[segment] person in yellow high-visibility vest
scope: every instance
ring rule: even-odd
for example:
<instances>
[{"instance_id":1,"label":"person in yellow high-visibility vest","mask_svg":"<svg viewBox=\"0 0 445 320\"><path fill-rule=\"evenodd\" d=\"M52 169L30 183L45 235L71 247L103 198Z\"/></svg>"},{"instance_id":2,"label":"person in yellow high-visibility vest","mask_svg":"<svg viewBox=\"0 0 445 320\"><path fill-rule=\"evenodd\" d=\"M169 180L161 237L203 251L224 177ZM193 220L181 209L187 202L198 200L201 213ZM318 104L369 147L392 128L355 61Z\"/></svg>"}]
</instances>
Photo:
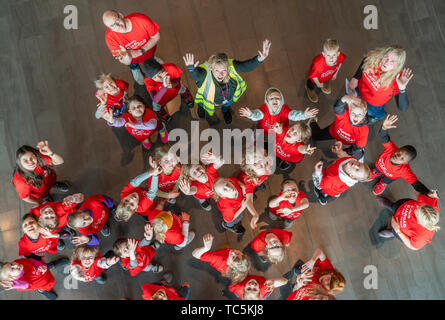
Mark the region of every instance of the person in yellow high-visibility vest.
<instances>
[{"instance_id":1,"label":"person in yellow high-visibility vest","mask_svg":"<svg viewBox=\"0 0 445 320\"><path fill-rule=\"evenodd\" d=\"M227 54L219 53L213 55L204 64L199 64L199 61L194 62L194 55L188 52L183 58L191 79L196 82L198 89L195 98L195 102L198 106L198 114L201 119L204 119L206 115L213 116L216 108L222 108L225 123L229 125L232 121L232 116L230 110L230 106L238 100L247 88L247 84L238 73L249 72L253 70L263 61L267 58L271 44L269 40L263 40L262 51L258 51L258 55L246 61L240 61L228 58Z\"/></svg>"}]
</instances>

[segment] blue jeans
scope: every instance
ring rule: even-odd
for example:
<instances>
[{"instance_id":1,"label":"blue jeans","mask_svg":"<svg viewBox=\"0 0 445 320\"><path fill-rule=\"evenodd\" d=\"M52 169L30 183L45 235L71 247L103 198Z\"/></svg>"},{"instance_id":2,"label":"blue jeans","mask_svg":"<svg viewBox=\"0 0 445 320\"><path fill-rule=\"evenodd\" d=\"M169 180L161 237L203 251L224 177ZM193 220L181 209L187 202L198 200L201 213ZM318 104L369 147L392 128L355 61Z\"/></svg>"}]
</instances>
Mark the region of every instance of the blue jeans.
<instances>
[{"instance_id":1,"label":"blue jeans","mask_svg":"<svg viewBox=\"0 0 445 320\"><path fill-rule=\"evenodd\" d=\"M379 106L374 106L368 103L367 104L367 111L369 118L369 124L372 124L376 122L381 119L383 119L386 115L386 113L384 109L385 107L385 105ZM359 91L358 87L355 89L359 97L362 97Z\"/></svg>"},{"instance_id":2,"label":"blue jeans","mask_svg":"<svg viewBox=\"0 0 445 320\"><path fill-rule=\"evenodd\" d=\"M224 221L225 225L230 228L235 226L237 224L242 220L243 214L241 213L238 217L230 222L228 222Z\"/></svg>"}]
</instances>

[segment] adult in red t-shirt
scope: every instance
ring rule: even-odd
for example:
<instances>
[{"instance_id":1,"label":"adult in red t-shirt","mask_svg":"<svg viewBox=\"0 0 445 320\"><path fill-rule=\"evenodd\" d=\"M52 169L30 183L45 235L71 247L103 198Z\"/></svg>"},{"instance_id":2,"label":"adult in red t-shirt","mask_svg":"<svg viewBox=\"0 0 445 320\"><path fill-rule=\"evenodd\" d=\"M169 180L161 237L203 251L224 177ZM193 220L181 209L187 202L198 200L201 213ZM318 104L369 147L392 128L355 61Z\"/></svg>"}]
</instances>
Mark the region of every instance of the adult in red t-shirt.
<instances>
[{"instance_id":1,"label":"adult in red t-shirt","mask_svg":"<svg viewBox=\"0 0 445 320\"><path fill-rule=\"evenodd\" d=\"M130 66L134 78L140 85L144 85L144 77L141 72L138 64L154 57L156 46L160 39L159 26L144 14L138 13L133 13L124 17L122 13L113 10L109 10L103 13L103 21L107 28L105 35L105 40L107 45L113 56L123 64Z\"/></svg>"},{"instance_id":2,"label":"adult in red t-shirt","mask_svg":"<svg viewBox=\"0 0 445 320\"><path fill-rule=\"evenodd\" d=\"M342 64L346 57L339 49L339 44L337 40L333 39L328 39L324 42L322 53L316 56L313 60L308 73L308 79L306 82L306 91L309 99L314 103L318 102L318 96L315 88L320 88L324 94L331 94L331 87L330 80L335 80L342 65Z\"/></svg>"},{"instance_id":3,"label":"adult in red t-shirt","mask_svg":"<svg viewBox=\"0 0 445 320\"><path fill-rule=\"evenodd\" d=\"M378 177L380 177L373 189L373 194L378 195L382 194L388 185L394 181L401 178L410 184L416 191L426 195L430 193L430 190L421 182L419 180L410 167L410 162L416 158L417 152L415 148L410 145L406 145L400 148L397 147L388 134L388 130L397 127L393 124L399 119L396 115L387 115L379 132L379 135L382 141L384 149L377 159L375 163L376 168L371 171L370 181Z\"/></svg>"},{"instance_id":4,"label":"adult in red t-shirt","mask_svg":"<svg viewBox=\"0 0 445 320\"><path fill-rule=\"evenodd\" d=\"M4 287L8 290L13 289L21 291L27 291L36 290L47 298L52 300L57 299L57 294L51 289L54 287L55 281L54 277L45 263L34 259L16 259L11 263L5 262L7 263L0 262L0 285Z\"/></svg>"},{"instance_id":5,"label":"adult in red t-shirt","mask_svg":"<svg viewBox=\"0 0 445 320\"><path fill-rule=\"evenodd\" d=\"M19 148L16 153L16 165L13 176L13 183L17 191L18 195L22 200L35 205L39 205L45 202L51 201L51 197L48 192L53 188L62 192L69 192L68 186L64 183L56 181L57 177L55 171L50 166L56 166L64 163L63 158L51 150L47 141L40 141L35 148L25 145Z\"/></svg>"},{"instance_id":6,"label":"adult in red t-shirt","mask_svg":"<svg viewBox=\"0 0 445 320\"><path fill-rule=\"evenodd\" d=\"M274 198L269 202L269 217L273 220L277 220L277 216L278 217L284 220L284 226L286 229L292 226L294 220L298 219L302 213L303 210L309 208L309 202L304 192L298 189L297 183L294 179L288 178L282 181L281 188L281 192Z\"/></svg>"},{"instance_id":7,"label":"adult in red t-shirt","mask_svg":"<svg viewBox=\"0 0 445 320\"><path fill-rule=\"evenodd\" d=\"M391 97L395 96L397 105L400 110L405 111L409 108L408 98L406 92L406 87L413 75L411 69L407 68L403 68L406 58L406 52L404 48L400 46L395 45L376 49L369 52L366 57L361 63L355 74L349 83L348 90L355 91L366 100L370 124L372 124L384 118L386 114L384 107Z\"/></svg>"},{"instance_id":8,"label":"adult in red t-shirt","mask_svg":"<svg viewBox=\"0 0 445 320\"><path fill-rule=\"evenodd\" d=\"M272 293L274 289L286 284L288 280L284 278L267 279L261 276L251 275L247 275L243 281L229 285L229 291L234 293L239 299L246 300L265 300Z\"/></svg>"},{"instance_id":9,"label":"adult in red t-shirt","mask_svg":"<svg viewBox=\"0 0 445 320\"><path fill-rule=\"evenodd\" d=\"M395 236L402 241L405 246L412 250L418 250L422 248L427 244L431 242L435 232L439 230L438 224L439 220L438 197L437 189L428 195L418 194L417 201L410 199L403 199L393 203L386 198L379 196L378 198L380 203L391 210L394 215L389 222L387 229L380 230L379 236L386 238L392 238Z\"/></svg>"},{"instance_id":10,"label":"adult in red t-shirt","mask_svg":"<svg viewBox=\"0 0 445 320\"><path fill-rule=\"evenodd\" d=\"M347 146L345 150L347 154L352 156L359 160L364 157L364 149L367 143L369 130L368 126L367 109L366 102L361 98L350 95L345 95L340 99L338 99L333 108L335 113L335 119L333 123L321 130L316 120L309 123L312 130L312 137L314 141L333 140L339 141L343 145Z\"/></svg>"},{"instance_id":11,"label":"adult in red t-shirt","mask_svg":"<svg viewBox=\"0 0 445 320\"><path fill-rule=\"evenodd\" d=\"M246 277L249 271L250 265L248 257L240 251L232 248L225 248L214 251L210 251L214 238L212 234L205 234L203 237L203 247L196 248L192 253L195 258L208 263L223 275L228 278L234 283L240 282Z\"/></svg>"},{"instance_id":12,"label":"adult in red t-shirt","mask_svg":"<svg viewBox=\"0 0 445 320\"><path fill-rule=\"evenodd\" d=\"M218 170L224 163L223 157L219 157L209 151L208 153L201 156L201 161L207 164L207 166L200 164L196 164L185 166L183 166L183 172L186 179L184 179L180 182L179 187L184 194L193 196L197 199L204 210L208 211L212 208L208 200L214 196L213 184L219 176Z\"/></svg>"},{"instance_id":13,"label":"adult in red t-shirt","mask_svg":"<svg viewBox=\"0 0 445 320\"><path fill-rule=\"evenodd\" d=\"M253 239L251 243L251 247L258 255L263 262L269 262L275 264L283 261L286 247L288 247L292 238L292 233L284 230L274 228L265 230L260 233Z\"/></svg>"},{"instance_id":14,"label":"adult in red t-shirt","mask_svg":"<svg viewBox=\"0 0 445 320\"><path fill-rule=\"evenodd\" d=\"M128 98L128 94L129 84L125 81L119 79L115 79L109 74L102 74L95 82L96 88L98 89L95 94L99 102L95 114L96 119L100 119L105 111L109 111L111 107L114 117L118 117L123 114L124 110L123 109L126 104Z\"/></svg>"}]
</instances>

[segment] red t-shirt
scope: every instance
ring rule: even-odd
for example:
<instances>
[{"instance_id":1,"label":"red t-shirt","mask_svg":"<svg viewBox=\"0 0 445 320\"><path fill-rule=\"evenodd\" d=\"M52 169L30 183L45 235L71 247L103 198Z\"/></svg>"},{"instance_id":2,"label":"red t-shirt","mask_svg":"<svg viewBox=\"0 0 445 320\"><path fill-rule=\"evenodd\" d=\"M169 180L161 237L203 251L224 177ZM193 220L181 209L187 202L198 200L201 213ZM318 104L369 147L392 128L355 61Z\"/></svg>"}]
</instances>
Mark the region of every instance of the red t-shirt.
<instances>
[{"instance_id":1,"label":"red t-shirt","mask_svg":"<svg viewBox=\"0 0 445 320\"><path fill-rule=\"evenodd\" d=\"M412 184L418 180L418 179L411 169L409 163L405 164L395 165L391 163L390 159L391 155L399 148L390 140L389 142L383 144L384 149L376 161L375 165L377 169L389 178L395 180L401 178L408 182L410 184Z\"/></svg>"},{"instance_id":2,"label":"red t-shirt","mask_svg":"<svg viewBox=\"0 0 445 320\"><path fill-rule=\"evenodd\" d=\"M176 97L181 87L181 83L179 81L174 88L167 88L166 92L158 103L159 105L163 106L169 101ZM170 81L173 81L175 79L180 79L182 72L183 71L174 64L170 63L165 63L167 64L162 64L163 68L170 77ZM147 77L146 77L144 81L146 87L148 92L155 94L159 91L162 86L163 88L163 83L155 81Z\"/></svg>"},{"instance_id":3,"label":"red t-shirt","mask_svg":"<svg viewBox=\"0 0 445 320\"><path fill-rule=\"evenodd\" d=\"M113 95L107 94L106 106L106 110L108 111L110 107L114 106L120 109L123 105L123 103L122 99L126 91L127 92L128 92L129 84L125 81L117 79L113 80L118 87L119 87L120 91L120 92L115 95Z\"/></svg>"},{"instance_id":4,"label":"red t-shirt","mask_svg":"<svg viewBox=\"0 0 445 320\"><path fill-rule=\"evenodd\" d=\"M312 296L309 293L315 289L315 286L311 284L309 285L307 285L291 293L286 299L287 300L310 300Z\"/></svg>"},{"instance_id":5,"label":"red t-shirt","mask_svg":"<svg viewBox=\"0 0 445 320\"><path fill-rule=\"evenodd\" d=\"M336 114L335 121L330 125L329 130L332 137L346 145L350 145L355 144L359 147L365 147L367 143L368 136L369 130L368 125L358 126L353 126L350 121L350 114L348 108L346 108L344 113L341 115Z\"/></svg>"},{"instance_id":6,"label":"red t-shirt","mask_svg":"<svg viewBox=\"0 0 445 320\"><path fill-rule=\"evenodd\" d=\"M92 281L100 275L104 270L104 269L98 266L98 262L102 257L100 253L99 252L98 256L93 263L89 268L90 269L85 269L85 268L79 260L72 261L72 265L78 265L81 267L81 271L87 276L86 282L90 282Z\"/></svg>"},{"instance_id":7,"label":"red t-shirt","mask_svg":"<svg viewBox=\"0 0 445 320\"><path fill-rule=\"evenodd\" d=\"M108 218L109 208L104 204L105 198L101 195L95 195L86 199L79 209L80 212L84 209L87 209L91 211L93 215L93 222L89 225L85 227L76 229L78 232L83 235L95 234L99 233L102 229Z\"/></svg>"},{"instance_id":8,"label":"red t-shirt","mask_svg":"<svg viewBox=\"0 0 445 320\"><path fill-rule=\"evenodd\" d=\"M393 95L398 95L399 91L397 83L395 79L392 81L388 87L385 87L379 83L379 79L382 73L380 66L378 69L376 68L367 72L363 72L361 77L358 82L358 88L362 97L371 105L376 106L382 106L386 104Z\"/></svg>"},{"instance_id":9,"label":"red t-shirt","mask_svg":"<svg viewBox=\"0 0 445 320\"><path fill-rule=\"evenodd\" d=\"M333 66L327 66L325 58L321 53L314 58L310 67L308 74L309 79L314 83L316 83L312 79L316 77L320 83L326 82L331 79L338 70L340 64L346 59L346 55L341 52L337 58L337 63Z\"/></svg>"},{"instance_id":10,"label":"red t-shirt","mask_svg":"<svg viewBox=\"0 0 445 320\"><path fill-rule=\"evenodd\" d=\"M127 33L121 33L115 32L107 28L105 35L105 40L108 47L112 54L115 55L114 50L119 50L121 45L128 50L137 50L144 46L159 30L159 26L148 17L146 15L139 13L134 13L124 17L126 19L130 19L132 27L131 31ZM157 46L155 46L139 57L132 59L131 63L139 63L153 57Z\"/></svg>"},{"instance_id":11,"label":"red t-shirt","mask_svg":"<svg viewBox=\"0 0 445 320\"><path fill-rule=\"evenodd\" d=\"M212 163L211 165L207 166L206 171L208 178L208 179L207 183L202 183L198 181L191 181L190 184L191 187L194 186L197 188L197 192L193 196L199 199L206 199L210 198L214 195L213 184L215 181L219 176L217 171L214 167Z\"/></svg>"},{"instance_id":12,"label":"red t-shirt","mask_svg":"<svg viewBox=\"0 0 445 320\"><path fill-rule=\"evenodd\" d=\"M147 216L148 215L148 211L152 210L156 206L156 202L155 201L151 201L146 195L147 191L145 188L138 186L140 187L135 187L130 184L132 183L130 183L125 186L120 195L121 199L123 199L132 193L135 192L137 193L139 197L139 201L138 206L136 210L136 212L143 216Z\"/></svg>"},{"instance_id":13,"label":"red t-shirt","mask_svg":"<svg viewBox=\"0 0 445 320\"><path fill-rule=\"evenodd\" d=\"M229 256L229 254L232 249L228 248L224 248L214 252L208 251L201 255L200 260L208 263L214 268L223 274L227 271L228 267L227 265L227 261Z\"/></svg>"},{"instance_id":14,"label":"red t-shirt","mask_svg":"<svg viewBox=\"0 0 445 320\"><path fill-rule=\"evenodd\" d=\"M130 267L130 259L129 257L125 258L121 258L121 262L124 267L128 269L132 277L138 274L146 268L150 263L156 252L154 248L150 246L149 245L140 247L139 244L140 240L136 239L138 242L136 249L138 266L132 269Z\"/></svg>"},{"instance_id":15,"label":"red t-shirt","mask_svg":"<svg viewBox=\"0 0 445 320\"><path fill-rule=\"evenodd\" d=\"M177 167L173 169L172 173L170 175L166 175L163 171L158 176L158 188L160 191L167 192L171 191L175 185L181 174L182 164L178 163ZM151 178L152 180L151 176L147 181L148 188L151 184Z\"/></svg>"},{"instance_id":16,"label":"red t-shirt","mask_svg":"<svg viewBox=\"0 0 445 320\"><path fill-rule=\"evenodd\" d=\"M255 279L259 285L260 291L260 299L262 299L266 297L269 293L273 291L268 291L266 290L266 286L265 284L266 280L265 278L261 276L251 275L247 275L247 276L243 281L233 284L229 285L229 290L237 295L242 299L243 299L244 295L244 289L248 281L252 279Z\"/></svg>"},{"instance_id":17,"label":"red t-shirt","mask_svg":"<svg viewBox=\"0 0 445 320\"><path fill-rule=\"evenodd\" d=\"M34 259L17 259L13 262L23 265L23 275L16 280L20 281L24 281L29 284L28 288L24 289L16 289L22 291L39 290L50 291L53 287L55 283L55 279L52 274L48 269L45 263L43 263Z\"/></svg>"},{"instance_id":18,"label":"red t-shirt","mask_svg":"<svg viewBox=\"0 0 445 320\"><path fill-rule=\"evenodd\" d=\"M267 135L271 129L273 133L273 125L277 122L281 124L285 127L289 127L289 119L288 117L291 110L287 104L284 104L281 108L280 112L276 115L271 115L268 107L266 104L262 104L259 109L264 115L262 119L257 122L257 129L263 129Z\"/></svg>"},{"instance_id":19,"label":"red t-shirt","mask_svg":"<svg viewBox=\"0 0 445 320\"><path fill-rule=\"evenodd\" d=\"M172 217L173 221L172 222L172 226L166 231L165 236L165 243L174 245L178 245L184 242L184 236L182 233L182 221L180 217L175 214L169 213ZM156 209L148 211L147 217L151 223L156 217L160 212L164 212L163 210L159 210Z\"/></svg>"},{"instance_id":20,"label":"red t-shirt","mask_svg":"<svg viewBox=\"0 0 445 320\"><path fill-rule=\"evenodd\" d=\"M298 150L299 146L306 145L302 142L298 142L294 144L291 144L285 141L285 137L289 128L284 127L282 134L277 134L274 143L274 150L278 158L279 158L285 161L296 163L300 162L303 159L304 155Z\"/></svg>"},{"instance_id":21,"label":"red t-shirt","mask_svg":"<svg viewBox=\"0 0 445 320\"><path fill-rule=\"evenodd\" d=\"M298 194L295 203L293 204L287 200L284 200L280 202L278 206L273 208L269 208L269 211L277 216L287 220L294 220L299 218L303 210L297 211L285 216L284 217L282 213L278 213L276 212L280 209L287 208L291 209L297 206L301 203L302 200L307 198L305 193L299 189ZM278 197L282 195L281 191L277 196Z\"/></svg>"},{"instance_id":22,"label":"red t-shirt","mask_svg":"<svg viewBox=\"0 0 445 320\"><path fill-rule=\"evenodd\" d=\"M245 187L246 194L253 193L255 188L255 187L260 185L267 179L268 175L265 175L258 177L258 181L257 185L244 171L242 171L238 174L237 179L243 183L244 183Z\"/></svg>"},{"instance_id":23,"label":"red t-shirt","mask_svg":"<svg viewBox=\"0 0 445 320\"><path fill-rule=\"evenodd\" d=\"M41 211L48 206L52 208L58 218L59 222L57 228L52 231L52 233L56 233L60 232L62 227L67 225L67 216L76 210L77 203L72 203L69 205L67 205L63 202L48 202L31 209L29 213L33 214L38 220L41 215Z\"/></svg>"},{"instance_id":24,"label":"red t-shirt","mask_svg":"<svg viewBox=\"0 0 445 320\"><path fill-rule=\"evenodd\" d=\"M418 206L423 205L428 205L434 208L439 213L438 202L436 198L431 198L425 195L420 194L417 201L411 200L404 203L398 208L394 216L399 221L400 231L409 238L411 244L414 248L419 249L431 242L434 235L435 231L429 230L424 227L418 223L417 218L414 212Z\"/></svg>"},{"instance_id":25,"label":"red t-shirt","mask_svg":"<svg viewBox=\"0 0 445 320\"><path fill-rule=\"evenodd\" d=\"M57 252L57 248L58 238L44 238L42 234L39 234L39 238L35 241L32 241L25 233L18 242L19 252L19 256L29 256L33 253L37 255L41 255L46 252L50 254L53 254Z\"/></svg>"},{"instance_id":26,"label":"red t-shirt","mask_svg":"<svg viewBox=\"0 0 445 320\"><path fill-rule=\"evenodd\" d=\"M266 247L266 243L265 238L268 233L272 233L275 234L282 243L285 246L290 243L290 242L292 238L292 233L288 231L280 229L274 228L275 229L271 229L265 230L258 234L253 240L251 244L251 248L256 252L258 253L262 251Z\"/></svg>"},{"instance_id":27,"label":"red t-shirt","mask_svg":"<svg viewBox=\"0 0 445 320\"><path fill-rule=\"evenodd\" d=\"M14 175L13 179L13 183L17 191L19 198L22 199L32 196L36 198L40 199L46 196L49 192L52 187L55 183L57 177L55 172L51 167L46 172L38 163L35 169L34 168L34 173L44 176L44 179L40 187L41 188L36 188L30 184L17 172ZM40 156L48 166L51 164L51 157L47 156L40 153Z\"/></svg>"},{"instance_id":28,"label":"red t-shirt","mask_svg":"<svg viewBox=\"0 0 445 320\"><path fill-rule=\"evenodd\" d=\"M354 157L344 157L337 160L328 167L322 170L322 179L320 185L321 191L328 195L333 196L339 195L348 189L348 185L341 180L339 176L339 167L342 162L348 159L352 159Z\"/></svg>"},{"instance_id":29,"label":"red t-shirt","mask_svg":"<svg viewBox=\"0 0 445 320\"><path fill-rule=\"evenodd\" d=\"M125 128L129 133L139 141L143 141L151 136L155 131L157 127L156 128L152 130L136 129L131 126L128 125L129 122L132 122L137 123L137 121L132 115L127 112L120 117L122 118L126 121ZM145 108L145 110L144 114L142 118L142 122L144 123L148 122L152 119L154 119L158 122L157 118L153 111L148 108Z\"/></svg>"},{"instance_id":30,"label":"red t-shirt","mask_svg":"<svg viewBox=\"0 0 445 320\"><path fill-rule=\"evenodd\" d=\"M319 258L315 263L313 269L313 276L311 280L311 284L320 284L319 280L318 280L320 276L320 271L330 270L334 270L334 268L328 257L326 257L325 260L321 261Z\"/></svg>"},{"instance_id":31,"label":"red t-shirt","mask_svg":"<svg viewBox=\"0 0 445 320\"><path fill-rule=\"evenodd\" d=\"M143 292L141 297L145 300L150 300L155 293L160 289L164 289L168 298L168 300L185 300L185 298L181 297L177 291L173 288L168 286L151 284L145 284L141 286Z\"/></svg>"},{"instance_id":32,"label":"red t-shirt","mask_svg":"<svg viewBox=\"0 0 445 320\"><path fill-rule=\"evenodd\" d=\"M228 179L230 180L237 190L238 192L238 197L234 199L230 198L226 198L220 197L217 202L217 206L222 215L225 222L230 222L234 220L234 216L237 210L239 209L244 198L243 192L241 188L238 183L237 179L233 177L229 177Z\"/></svg>"}]
</instances>

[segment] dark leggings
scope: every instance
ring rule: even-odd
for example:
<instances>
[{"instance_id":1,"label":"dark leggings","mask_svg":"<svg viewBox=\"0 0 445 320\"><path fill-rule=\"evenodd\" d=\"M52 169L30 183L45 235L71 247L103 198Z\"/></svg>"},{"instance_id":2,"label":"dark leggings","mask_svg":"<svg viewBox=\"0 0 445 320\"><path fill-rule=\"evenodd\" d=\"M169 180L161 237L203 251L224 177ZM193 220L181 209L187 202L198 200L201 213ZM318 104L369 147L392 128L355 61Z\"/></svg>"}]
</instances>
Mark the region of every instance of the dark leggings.
<instances>
[{"instance_id":1,"label":"dark leggings","mask_svg":"<svg viewBox=\"0 0 445 320\"><path fill-rule=\"evenodd\" d=\"M401 205L408 201L412 200L410 199L407 198L399 200L392 204L391 208L389 210L391 211L392 215L391 217L394 216L395 213ZM403 242L397 233L393 230L392 231L395 237L399 240Z\"/></svg>"},{"instance_id":2,"label":"dark leggings","mask_svg":"<svg viewBox=\"0 0 445 320\"><path fill-rule=\"evenodd\" d=\"M310 79L307 79L306 85L308 89L313 90L317 87Z\"/></svg>"},{"instance_id":3,"label":"dark leggings","mask_svg":"<svg viewBox=\"0 0 445 320\"><path fill-rule=\"evenodd\" d=\"M383 182L388 185L389 184L395 181L395 180L388 177L384 175L383 176ZM380 173L383 174L381 171L377 169L377 168L376 166L375 170Z\"/></svg>"}]
</instances>

